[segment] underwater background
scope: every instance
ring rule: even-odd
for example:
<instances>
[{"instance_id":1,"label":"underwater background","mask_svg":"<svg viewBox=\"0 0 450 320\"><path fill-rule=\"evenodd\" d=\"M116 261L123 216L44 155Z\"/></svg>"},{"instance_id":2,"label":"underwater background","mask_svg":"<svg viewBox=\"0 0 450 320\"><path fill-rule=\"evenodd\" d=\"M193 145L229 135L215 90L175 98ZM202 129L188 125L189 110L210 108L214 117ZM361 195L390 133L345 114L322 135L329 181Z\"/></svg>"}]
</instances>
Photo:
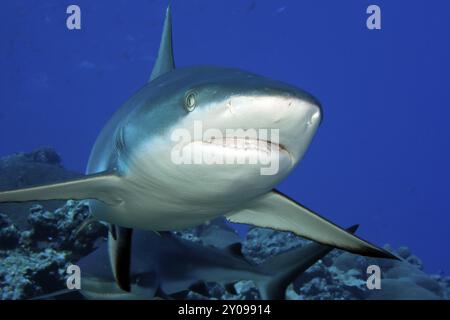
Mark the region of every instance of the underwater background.
<instances>
[{"instance_id":1,"label":"underwater background","mask_svg":"<svg viewBox=\"0 0 450 320\"><path fill-rule=\"evenodd\" d=\"M342 226L360 223L359 235L381 246L387 243L396 248L407 246L422 262L426 273L450 275L450 169L449 85L450 81L450 3L444 0L428 1L336 1L314 0L271 1L241 0L237 1L171 0L173 19L174 54L177 66L208 64L237 67L296 85L314 94L323 104L324 119L303 161L278 187L281 191ZM51 146L59 155L65 170L54 175L70 177L84 172L90 150L101 128L115 110L147 81L156 58L167 1L134 0L18 1L2 1L0 19L0 157L19 152L30 152L42 146ZM80 5L82 15L82 30L66 29L66 7L71 4ZM381 7L382 30L367 30L367 8L372 3ZM41 162L59 165L59 157L47 150ZM2 170L19 160L4 159ZM40 162L39 154L30 156L33 162ZM49 210L54 210L65 203L55 203Z\"/></svg>"}]
</instances>

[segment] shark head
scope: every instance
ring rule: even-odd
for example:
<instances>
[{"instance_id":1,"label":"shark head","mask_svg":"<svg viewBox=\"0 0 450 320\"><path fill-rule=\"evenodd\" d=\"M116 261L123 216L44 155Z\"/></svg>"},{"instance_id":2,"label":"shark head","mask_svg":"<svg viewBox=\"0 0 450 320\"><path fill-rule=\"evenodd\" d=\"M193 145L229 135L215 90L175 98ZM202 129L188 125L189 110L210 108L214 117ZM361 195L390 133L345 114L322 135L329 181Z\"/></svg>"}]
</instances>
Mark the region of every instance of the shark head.
<instances>
[{"instance_id":1,"label":"shark head","mask_svg":"<svg viewBox=\"0 0 450 320\"><path fill-rule=\"evenodd\" d=\"M119 136L123 150L125 171L133 172L134 177L140 176L158 186L158 190L165 190L170 185L172 190L182 197L184 203L199 203L219 196L226 199L250 199L268 191L283 179L300 161L309 145L322 119L321 104L310 94L296 87L241 70L208 66L175 69L155 79L136 95L139 106L130 113Z\"/></svg>"}]
</instances>

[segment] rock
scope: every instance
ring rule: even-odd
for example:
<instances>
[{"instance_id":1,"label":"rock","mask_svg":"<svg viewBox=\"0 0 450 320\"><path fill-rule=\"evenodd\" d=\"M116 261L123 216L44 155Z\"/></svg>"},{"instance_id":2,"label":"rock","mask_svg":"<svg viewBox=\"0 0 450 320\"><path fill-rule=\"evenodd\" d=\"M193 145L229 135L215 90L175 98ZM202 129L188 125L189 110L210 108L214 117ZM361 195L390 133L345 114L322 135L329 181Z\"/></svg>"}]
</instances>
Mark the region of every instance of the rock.
<instances>
[{"instance_id":1,"label":"rock","mask_svg":"<svg viewBox=\"0 0 450 320\"><path fill-rule=\"evenodd\" d=\"M440 285L441 289L442 297L447 300L449 300L450 298L450 277L442 274L438 274L440 275L431 275L431 278L436 281Z\"/></svg>"},{"instance_id":2,"label":"rock","mask_svg":"<svg viewBox=\"0 0 450 320\"><path fill-rule=\"evenodd\" d=\"M11 219L8 218L8 216L2 213L0 213L0 229L3 228L10 226L12 223Z\"/></svg>"},{"instance_id":3,"label":"rock","mask_svg":"<svg viewBox=\"0 0 450 320\"><path fill-rule=\"evenodd\" d=\"M322 278L327 278L331 279L333 277L332 276L328 269L322 262L318 261L317 263L312 266L301 275L300 276L295 282L294 280L294 288L298 288L303 284L301 283L306 283L317 277Z\"/></svg>"},{"instance_id":4,"label":"rock","mask_svg":"<svg viewBox=\"0 0 450 320\"><path fill-rule=\"evenodd\" d=\"M438 281L432 277L422 272L417 265L413 265L405 261L398 261L383 259L368 258L355 255L337 250L333 250L327 257L329 260L326 264L319 262L314 265L295 281L293 287L294 293L289 293L290 298L319 300L324 299L401 299L401 290L407 290L406 285L410 285L412 289L411 293L405 294L406 297L410 297L418 300L422 295L424 299L438 299L447 297L448 288L444 280ZM382 271L382 289L385 283L387 283L386 295L380 292L375 293L366 287L366 283L367 277L366 272L367 266L372 264L379 265ZM408 253L403 247L401 254L409 258L414 255ZM391 282L391 280L403 280L399 282Z\"/></svg>"},{"instance_id":5,"label":"rock","mask_svg":"<svg viewBox=\"0 0 450 320\"><path fill-rule=\"evenodd\" d=\"M5 214L0 213L0 250L4 250L13 249L17 247L19 243L20 239L20 231Z\"/></svg>"},{"instance_id":6,"label":"rock","mask_svg":"<svg viewBox=\"0 0 450 320\"><path fill-rule=\"evenodd\" d=\"M243 300L255 300L260 299L259 291L253 281L245 280L241 281L239 281L234 284L234 287L238 296Z\"/></svg>"},{"instance_id":7,"label":"rock","mask_svg":"<svg viewBox=\"0 0 450 320\"><path fill-rule=\"evenodd\" d=\"M82 176L83 175L66 169L62 166L60 157L52 148L44 147L27 153L18 153L0 158L0 191L19 188L70 179ZM26 217L33 203L2 203L0 206L0 211L8 214L17 227L24 229L28 228ZM52 211L63 205L65 201L41 201L40 204L44 204L48 211Z\"/></svg>"},{"instance_id":8,"label":"rock","mask_svg":"<svg viewBox=\"0 0 450 320\"><path fill-rule=\"evenodd\" d=\"M33 230L33 237L37 240L45 240L43 241L51 240L52 236L58 234L58 229L57 225L59 217L53 212L46 211L42 205L33 205L30 209L30 214L28 218L28 221L31 226Z\"/></svg>"},{"instance_id":9,"label":"rock","mask_svg":"<svg viewBox=\"0 0 450 320\"><path fill-rule=\"evenodd\" d=\"M185 299L188 300L209 300L208 297L204 296L192 291L189 291L186 296Z\"/></svg>"},{"instance_id":10,"label":"rock","mask_svg":"<svg viewBox=\"0 0 450 320\"><path fill-rule=\"evenodd\" d=\"M398 262L400 263L396 266L388 270L381 270L383 271L383 275L385 278L396 279L407 277L409 277L413 275L421 274L421 271L416 267L405 262Z\"/></svg>"},{"instance_id":11,"label":"rock","mask_svg":"<svg viewBox=\"0 0 450 320\"><path fill-rule=\"evenodd\" d=\"M89 225L79 231L78 228L84 221L90 217L89 208L86 203L69 200L64 206L52 212L44 210L42 206L36 205L31 208L28 220L33 230L31 236L35 242L39 242L40 246L50 247L56 250L65 250L70 251L74 254L80 256L90 253L96 246L98 238L107 237L107 227L97 222Z\"/></svg>"},{"instance_id":12,"label":"rock","mask_svg":"<svg viewBox=\"0 0 450 320\"><path fill-rule=\"evenodd\" d=\"M338 256L334 261L333 265L340 269L342 271L347 272L348 270L355 269L363 269L366 262L364 258L347 252L344 252Z\"/></svg>"},{"instance_id":13,"label":"rock","mask_svg":"<svg viewBox=\"0 0 450 320\"><path fill-rule=\"evenodd\" d=\"M224 287L221 285L217 283L207 283L208 295L209 297L217 299L221 299L223 296L227 294L227 293Z\"/></svg>"},{"instance_id":14,"label":"rock","mask_svg":"<svg viewBox=\"0 0 450 320\"><path fill-rule=\"evenodd\" d=\"M423 264L421 260L417 256L413 255L410 255L406 260L411 264L415 266L421 270L423 270Z\"/></svg>"},{"instance_id":15,"label":"rock","mask_svg":"<svg viewBox=\"0 0 450 320\"><path fill-rule=\"evenodd\" d=\"M20 243L20 245L24 248L29 248L33 247L33 234L34 234L33 230L26 230L21 232Z\"/></svg>"},{"instance_id":16,"label":"rock","mask_svg":"<svg viewBox=\"0 0 450 320\"><path fill-rule=\"evenodd\" d=\"M28 299L37 296L37 295L62 289L65 282L65 270L67 253L63 252L58 252L51 249L47 249L41 252L36 252L8 251L8 253L3 255L0 260L0 300L11 299Z\"/></svg>"},{"instance_id":17,"label":"rock","mask_svg":"<svg viewBox=\"0 0 450 320\"><path fill-rule=\"evenodd\" d=\"M49 147L43 147L39 149L38 149L33 152L26 154L24 154L24 157L30 159L31 162L39 163L43 163L56 165L60 165L61 163L61 159L59 155L57 154L55 150Z\"/></svg>"},{"instance_id":18,"label":"rock","mask_svg":"<svg viewBox=\"0 0 450 320\"><path fill-rule=\"evenodd\" d=\"M255 300L260 299L259 293L257 288L253 282L246 280L242 280L244 281L239 281L234 284L232 292L227 291L223 285L216 283L210 282L205 284L208 292L202 295L203 298L211 299L230 300ZM198 295L199 293L195 293Z\"/></svg>"},{"instance_id":19,"label":"rock","mask_svg":"<svg viewBox=\"0 0 450 320\"><path fill-rule=\"evenodd\" d=\"M412 281L403 277L402 279L384 279L381 283L381 290L372 290L369 294L367 298L370 299L381 300L379 299L388 300L437 300L441 299L441 297L430 291L416 284Z\"/></svg>"},{"instance_id":20,"label":"rock","mask_svg":"<svg viewBox=\"0 0 450 320\"><path fill-rule=\"evenodd\" d=\"M65 270L67 264L94 250L98 242L106 235L107 227L99 223L95 223L78 230L82 223L90 216L89 209L84 202L68 201L64 206L54 211L47 211L42 205L35 205L30 209L29 220L30 229L21 231L11 223L6 215L0 214L0 299L26 299L61 289L65 283Z\"/></svg>"},{"instance_id":21,"label":"rock","mask_svg":"<svg viewBox=\"0 0 450 320\"><path fill-rule=\"evenodd\" d=\"M13 249L19 244L20 236L20 232L16 226L14 225L10 225L12 226L6 227L1 229L0 234L0 250L4 250Z\"/></svg>"},{"instance_id":22,"label":"rock","mask_svg":"<svg viewBox=\"0 0 450 320\"><path fill-rule=\"evenodd\" d=\"M332 299L333 295L330 291L325 289L329 287L326 280L322 278L314 278L309 281L303 284L298 294L301 300L325 300Z\"/></svg>"},{"instance_id":23,"label":"rock","mask_svg":"<svg viewBox=\"0 0 450 320\"><path fill-rule=\"evenodd\" d=\"M416 284L432 292L441 297L442 297L443 293L442 291L443 291L440 285L436 280L429 276L423 273L422 274L412 275L408 278Z\"/></svg>"},{"instance_id":24,"label":"rock","mask_svg":"<svg viewBox=\"0 0 450 320\"><path fill-rule=\"evenodd\" d=\"M397 252L398 256L399 256L405 259L408 258L411 254L411 252L409 248L405 246L402 246L398 248Z\"/></svg>"}]
</instances>

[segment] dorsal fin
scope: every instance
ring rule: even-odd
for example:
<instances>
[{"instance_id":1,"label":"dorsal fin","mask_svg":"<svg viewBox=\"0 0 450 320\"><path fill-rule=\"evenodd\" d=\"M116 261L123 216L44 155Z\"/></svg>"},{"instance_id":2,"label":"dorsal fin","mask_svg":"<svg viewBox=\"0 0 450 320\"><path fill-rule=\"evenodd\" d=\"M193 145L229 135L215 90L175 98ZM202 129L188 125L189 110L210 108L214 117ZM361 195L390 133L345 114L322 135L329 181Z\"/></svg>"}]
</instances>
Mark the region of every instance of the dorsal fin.
<instances>
[{"instance_id":1,"label":"dorsal fin","mask_svg":"<svg viewBox=\"0 0 450 320\"><path fill-rule=\"evenodd\" d=\"M153 80L162 75L175 69L174 56L173 58L172 35L172 27L171 8L172 7L168 6L164 23L162 36L159 49L158 56L156 61L152 72L149 81Z\"/></svg>"}]
</instances>

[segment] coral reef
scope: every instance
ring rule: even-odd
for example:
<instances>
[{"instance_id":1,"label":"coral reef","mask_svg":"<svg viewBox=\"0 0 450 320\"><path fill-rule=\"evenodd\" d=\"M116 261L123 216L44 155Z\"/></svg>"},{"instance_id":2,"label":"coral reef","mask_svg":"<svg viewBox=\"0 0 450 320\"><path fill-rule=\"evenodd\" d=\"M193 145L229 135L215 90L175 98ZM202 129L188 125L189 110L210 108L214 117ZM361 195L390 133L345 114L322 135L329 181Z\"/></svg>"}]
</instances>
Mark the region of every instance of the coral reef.
<instances>
[{"instance_id":1,"label":"coral reef","mask_svg":"<svg viewBox=\"0 0 450 320\"><path fill-rule=\"evenodd\" d=\"M42 147L28 153L17 153L0 158L0 190L6 190L41 184L79 177L81 174L65 169L62 165L62 161L56 151L49 147ZM27 223L26 219L28 215L28 211L33 204L28 203L16 204L0 204L0 212L8 213L8 215L18 227L26 227ZM59 207L63 206L65 201L47 201L41 203L49 210L54 210Z\"/></svg>"},{"instance_id":2,"label":"coral reef","mask_svg":"<svg viewBox=\"0 0 450 320\"><path fill-rule=\"evenodd\" d=\"M18 228L12 222L7 215L0 213L0 250L5 250L9 249L14 248L19 244L20 238L20 232Z\"/></svg>"},{"instance_id":3,"label":"coral reef","mask_svg":"<svg viewBox=\"0 0 450 320\"><path fill-rule=\"evenodd\" d=\"M81 225L90 215L88 206L82 202L68 201L63 207L52 211L46 211L42 205L35 205L31 207L28 218L31 228L22 231L4 214L0 214L0 299L27 299L64 288L66 277L66 269L69 264L94 250L99 242L107 235L107 227L99 223L90 224L83 228L79 229Z\"/></svg>"},{"instance_id":4,"label":"coral reef","mask_svg":"<svg viewBox=\"0 0 450 320\"><path fill-rule=\"evenodd\" d=\"M382 259L368 258L337 250L333 251L306 271L292 284L287 288L286 298L292 300L338 300L361 299L387 299L391 300L410 299L449 299L450 289L450 278L442 275L427 275L422 271L423 265L419 258L413 255L407 247L400 247L396 251L386 244L385 249L395 253L405 261L397 261ZM260 228L251 228L243 242L242 251L245 257L254 264L260 264L272 256L309 243L309 241L298 237L288 232L282 232ZM240 281L234 284L233 294L220 284L212 283L206 283L206 292L202 294L191 292L187 295L187 299L213 299L252 300L261 298L253 281ZM368 277L367 270L368 265L376 265L380 267L382 274L381 289L368 289L366 282ZM190 239L185 234L184 239Z\"/></svg>"},{"instance_id":5,"label":"coral reef","mask_svg":"<svg viewBox=\"0 0 450 320\"><path fill-rule=\"evenodd\" d=\"M96 247L97 242L107 235L107 230L106 226L99 223L94 223L86 225L86 227L78 231L78 229L86 219L90 216L89 207L83 202L78 202L69 200L64 206L53 211L46 211L42 205L36 205L31 208L28 220L31 227L29 231L29 236L34 244L40 248L49 248L61 251L69 251L75 259L88 254Z\"/></svg>"},{"instance_id":6,"label":"coral reef","mask_svg":"<svg viewBox=\"0 0 450 320\"><path fill-rule=\"evenodd\" d=\"M64 288L67 265L92 252L106 236L108 228L100 223L89 224L80 229L84 221L89 218L89 208L84 202L68 201L64 206L53 211L46 210L40 205L35 205L30 208L28 219L30 227L24 231L20 229L4 214L0 214L0 299L25 299L34 297ZM286 298L295 300L328 299L450 299L450 278L442 275L428 275L424 273L421 261L405 247L401 247L394 251L388 246L384 247L388 250L393 251L405 261L397 261L362 257L337 250L333 251L306 271L287 289ZM273 256L310 242L289 233L260 228L251 228L242 244L242 252L251 263L258 264ZM211 223L192 229L174 232L179 237L204 245L222 248L239 240L234 230L222 220L216 220ZM230 289L216 283L205 283L205 293L188 292L186 299L215 299L252 300L260 298L258 290L252 281L239 281ZM368 265L379 265L382 271L381 290L369 290L366 285Z\"/></svg>"},{"instance_id":7,"label":"coral reef","mask_svg":"<svg viewBox=\"0 0 450 320\"><path fill-rule=\"evenodd\" d=\"M69 253L62 251L58 251L48 248L39 252L24 250L0 251L0 299L25 299L34 297L47 292L51 292L62 288L64 280L66 266Z\"/></svg>"},{"instance_id":8,"label":"coral reef","mask_svg":"<svg viewBox=\"0 0 450 320\"><path fill-rule=\"evenodd\" d=\"M289 299L334 299L448 299L450 277L439 275L430 276L424 273L422 263L419 258L413 255L407 247L401 247L395 250L385 245L385 249L394 252L405 261L398 261L383 259L367 258L338 250L334 250L323 259L310 268L295 281L293 285L289 286L286 294ZM258 228L254 228L249 231L249 236L244 243L244 252L249 252L248 258L257 263L264 261L266 257L270 257L274 251L281 252L288 250L293 246L303 245L309 241L300 239L292 241L293 234ZM368 289L366 283L368 277L367 270L368 265L378 265L381 270L381 289Z\"/></svg>"},{"instance_id":9,"label":"coral reef","mask_svg":"<svg viewBox=\"0 0 450 320\"><path fill-rule=\"evenodd\" d=\"M68 201L66 202L48 202L36 204L22 204L0 205L0 299L26 299L53 292L64 288L66 277L66 267L94 250L107 235L107 227L100 223L82 224L91 216L86 202ZM286 297L293 300L330 299L450 299L450 277L442 275L428 275L423 272L422 262L406 247L401 247L395 250L385 245L385 249L396 253L403 261L367 258L336 250L333 251L306 271L286 289ZM310 242L289 233L260 228L251 228L243 241L232 228L221 218L195 228L174 232L176 236L203 245L224 248L233 243L242 242L242 253L251 263L258 264L275 255L306 244ZM78 174L65 170L57 153L48 147L29 153L23 153L5 157L0 159L0 189L43 183L77 176ZM250 281L240 281L231 286L225 287L216 283L206 283L202 294L190 291L185 298L192 299L259 299L259 293L254 283ZM366 283L368 265L378 265L382 273L381 289L368 290Z\"/></svg>"}]
</instances>

